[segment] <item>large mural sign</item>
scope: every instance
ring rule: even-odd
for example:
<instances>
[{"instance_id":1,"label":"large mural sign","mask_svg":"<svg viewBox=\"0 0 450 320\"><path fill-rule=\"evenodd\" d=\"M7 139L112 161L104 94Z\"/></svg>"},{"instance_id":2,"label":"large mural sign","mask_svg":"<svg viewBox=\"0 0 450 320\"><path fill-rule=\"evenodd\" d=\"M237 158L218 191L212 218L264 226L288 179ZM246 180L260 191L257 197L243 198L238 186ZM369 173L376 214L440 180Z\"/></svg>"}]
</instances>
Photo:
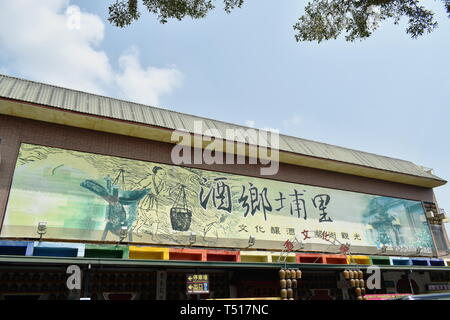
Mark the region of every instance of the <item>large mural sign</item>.
<instances>
[{"instance_id":1,"label":"large mural sign","mask_svg":"<svg viewBox=\"0 0 450 320\"><path fill-rule=\"evenodd\" d=\"M196 245L219 247L245 247L251 234L255 238L257 248L280 249L287 239L295 238L307 245L330 245L330 238L352 246L379 248L383 246L413 250L420 248L422 253L431 253L433 244L421 202L304 185L278 181L189 168L28 144L22 144L20 149L1 233L2 237L36 238L36 228L39 221L46 221L48 227L47 238L101 241L117 241L121 228L125 226L129 232L127 242L186 245L188 237L194 232L196 236Z\"/></svg>"}]
</instances>

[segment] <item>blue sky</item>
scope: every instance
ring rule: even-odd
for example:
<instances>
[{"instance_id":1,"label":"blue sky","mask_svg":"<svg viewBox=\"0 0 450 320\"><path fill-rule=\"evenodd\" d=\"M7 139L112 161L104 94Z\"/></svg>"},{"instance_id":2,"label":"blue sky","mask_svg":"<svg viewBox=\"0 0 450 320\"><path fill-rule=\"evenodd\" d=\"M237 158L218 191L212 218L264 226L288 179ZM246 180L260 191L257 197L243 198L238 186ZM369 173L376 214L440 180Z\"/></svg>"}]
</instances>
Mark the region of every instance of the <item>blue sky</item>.
<instances>
[{"instance_id":1,"label":"blue sky","mask_svg":"<svg viewBox=\"0 0 450 320\"><path fill-rule=\"evenodd\" d=\"M35 80L150 104L178 111L239 124L252 124L261 128L275 128L286 134L407 160L434 169L436 175L450 180L450 172L447 123L450 118L450 110L447 94L450 87L448 61L450 54L450 20L446 15L441 1L423 0L424 5L433 10L440 27L432 33L413 41L405 32L405 24L395 25L385 21L369 40L348 43L341 39L320 43L296 43L292 26L301 15L306 1L290 0L279 1L269 0L247 1L243 7L227 15L220 7L203 20L171 21L164 25L159 24L154 16L144 12L139 21L124 29L113 27L106 21L109 1L67 0L28 1L1 1L0 12L16 12L0 20L0 72ZM72 5L82 13L81 29L71 30L63 26L66 22L66 9ZM450 186L435 189L439 205L450 212Z\"/></svg>"}]
</instances>

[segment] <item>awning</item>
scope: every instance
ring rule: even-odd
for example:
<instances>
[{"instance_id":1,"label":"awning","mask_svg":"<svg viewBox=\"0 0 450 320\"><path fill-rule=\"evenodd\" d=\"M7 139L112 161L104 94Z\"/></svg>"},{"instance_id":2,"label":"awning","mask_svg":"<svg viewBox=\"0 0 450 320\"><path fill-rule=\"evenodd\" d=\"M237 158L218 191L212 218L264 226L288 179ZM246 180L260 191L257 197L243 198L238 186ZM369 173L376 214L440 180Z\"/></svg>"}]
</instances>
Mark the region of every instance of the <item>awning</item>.
<instances>
[{"instance_id":1,"label":"awning","mask_svg":"<svg viewBox=\"0 0 450 320\"><path fill-rule=\"evenodd\" d=\"M367 269L371 265L347 264L329 264L307 263L298 264L294 263L273 263L221 262L188 261L154 260L112 259L78 258L45 257L33 256L0 256L0 264L5 265L51 265L80 265L103 266L138 267L152 268L156 269L173 268L196 268L211 269L215 268L226 269L273 269L288 268L306 270L334 270L357 269ZM405 266L379 265L380 270L399 271L405 270L420 271L450 271L450 267L444 266Z\"/></svg>"}]
</instances>

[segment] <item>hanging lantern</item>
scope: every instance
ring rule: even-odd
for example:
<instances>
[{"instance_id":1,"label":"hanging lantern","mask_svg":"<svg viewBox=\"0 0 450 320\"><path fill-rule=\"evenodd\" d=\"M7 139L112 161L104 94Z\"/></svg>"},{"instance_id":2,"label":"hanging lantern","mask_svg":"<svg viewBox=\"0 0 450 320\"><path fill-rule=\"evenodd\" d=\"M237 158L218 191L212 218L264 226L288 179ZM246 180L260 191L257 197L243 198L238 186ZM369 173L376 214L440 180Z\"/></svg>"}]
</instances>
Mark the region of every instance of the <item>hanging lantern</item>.
<instances>
[{"instance_id":1,"label":"hanging lantern","mask_svg":"<svg viewBox=\"0 0 450 320\"><path fill-rule=\"evenodd\" d=\"M291 271L288 269L287 268L285 272L286 274L285 278L286 276L286 280L287 279L291 278Z\"/></svg>"},{"instance_id":2,"label":"hanging lantern","mask_svg":"<svg viewBox=\"0 0 450 320\"><path fill-rule=\"evenodd\" d=\"M281 279L280 281L280 285L281 289L286 289L286 280L285 279Z\"/></svg>"},{"instance_id":3,"label":"hanging lantern","mask_svg":"<svg viewBox=\"0 0 450 320\"><path fill-rule=\"evenodd\" d=\"M286 273L284 269L280 269L279 271L279 275L280 279L285 279Z\"/></svg>"},{"instance_id":4,"label":"hanging lantern","mask_svg":"<svg viewBox=\"0 0 450 320\"><path fill-rule=\"evenodd\" d=\"M364 288L365 286L365 281L362 279L360 279L359 282L359 287Z\"/></svg>"},{"instance_id":5,"label":"hanging lantern","mask_svg":"<svg viewBox=\"0 0 450 320\"><path fill-rule=\"evenodd\" d=\"M282 289L281 288L280 293L282 299L286 299L287 297L287 289Z\"/></svg>"},{"instance_id":6,"label":"hanging lantern","mask_svg":"<svg viewBox=\"0 0 450 320\"><path fill-rule=\"evenodd\" d=\"M356 283L354 279L350 279L350 285L351 287L355 287L356 285Z\"/></svg>"},{"instance_id":7,"label":"hanging lantern","mask_svg":"<svg viewBox=\"0 0 450 320\"><path fill-rule=\"evenodd\" d=\"M363 279L363 271L359 270L358 272L359 276L359 279Z\"/></svg>"},{"instance_id":8,"label":"hanging lantern","mask_svg":"<svg viewBox=\"0 0 450 320\"><path fill-rule=\"evenodd\" d=\"M296 279L293 279L292 282L292 288L295 289L297 288L298 283Z\"/></svg>"},{"instance_id":9,"label":"hanging lantern","mask_svg":"<svg viewBox=\"0 0 450 320\"><path fill-rule=\"evenodd\" d=\"M296 277L296 270L294 269L289 270L291 271L291 279L295 279Z\"/></svg>"},{"instance_id":10,"label":"hanging lantern","mask_svg":"<svg viewBox=\"0 0 450 320\"><path fill-rule=\"evenodd\" d=\"M361 289L362 288L358 288L358 286L355 290L355 295L357 296L361 296L361 292L362 294Z\"/></svg>"},{"instance_id":11,"label":"hanging lantern","mask_svg":"<svg viewBox=\"0 0 450 320\"><path fill-rule=\"evenodd\" d=\"M354 279L354 272L351 270L349 270L349 277L350 279Z\"/></svg>"},{"instance_id":12,"label":"hanging lantern","mask_svg":"<svg viewBox=\"0 0 450 320\"><path fill-rule=\"evenodd\" d=\"M286 282L286 287L289 288L287 289L292 288L292 280L291 279L287 279Z\"/></svg>"},{"instance_id":13,"label":"hanging lantern","mask_svg":"<svg viewBox=\"0 0 450 320\"><path fill-rule=\"evenodd\" d=\"M302 274L301 270L297 269L296 272L296 277L297 279L301 279L302 278Z\"/></svg>"},{"instance_id":14,"label":"hanging lantern","mask_svg":"<svg viewBox=\"0 0 450 320\"><path fill-rule=\"evenodd\" d=\"M288 290L287 288L287 297L288 299L293 298L293 290L289 288Z\"/></svg>"},{"instance_id":15,"label":"hanging lantern","mask_svg":"<svg viewBox=\"0 0 450 320\"><path fill-rule=\"evenodd\" d=\"M343 273L344 279L348 280L349 278L350 280L349 271L348 270L344 270Z\"/></svg>"}]
</instances>

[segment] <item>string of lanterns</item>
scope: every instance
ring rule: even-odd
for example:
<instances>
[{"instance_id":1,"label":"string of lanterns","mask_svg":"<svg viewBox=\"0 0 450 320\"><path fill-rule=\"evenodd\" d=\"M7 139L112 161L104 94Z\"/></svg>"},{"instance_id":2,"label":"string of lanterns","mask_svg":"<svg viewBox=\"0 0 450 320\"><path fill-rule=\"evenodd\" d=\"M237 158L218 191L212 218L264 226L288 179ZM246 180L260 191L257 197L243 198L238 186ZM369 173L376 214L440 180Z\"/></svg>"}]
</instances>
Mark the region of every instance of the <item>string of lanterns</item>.
<instances>
[{"instance_id":1,"label":"string of lanterns","mask_svg":"<svg viewBox=\"0 0 450 320\"><path fill-rule=\"evenodd\" d=\"M350 287L354 289L354 296L355 294L357 300L367 300L364 296L366 291L363 271L359 269L355 270L346 270L342 271L344 279L348 282Z\"/></svg>"},{"instance_id":2,"label":"string of lanterns","mask_svg":"<svg viewBox=\"0 0 450 320\"><path fill-rule=\"evenodd\" d=\"M280 295L282 300L297 300L297 293L298 281L302 276L302 272L298 269L279 269L280 285Z\"/></svg>"}]
</instances>

